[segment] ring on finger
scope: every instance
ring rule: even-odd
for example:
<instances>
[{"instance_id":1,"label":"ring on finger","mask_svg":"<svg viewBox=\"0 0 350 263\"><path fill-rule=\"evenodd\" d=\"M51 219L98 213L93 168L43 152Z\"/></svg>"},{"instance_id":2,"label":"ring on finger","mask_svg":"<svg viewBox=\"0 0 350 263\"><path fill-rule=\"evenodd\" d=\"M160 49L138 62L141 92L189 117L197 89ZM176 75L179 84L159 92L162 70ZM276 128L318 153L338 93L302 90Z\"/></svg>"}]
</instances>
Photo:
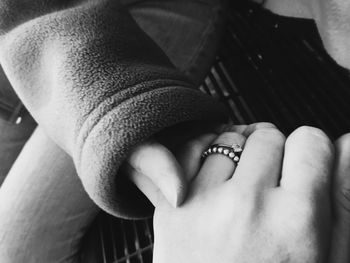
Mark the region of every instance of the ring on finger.
<instances>
[{"instance_id":1,"label":"ring on finger","mask_svg":"<svg viewBox=\"0 0 350 263\"><path fill-rule=\"evenodd\" d=\"M243 149L240 145L236 144L231 145L221 144L214 144L210 146L203 152L202 156L202 162L204 161L207 156L214 154L221 154L227 157L237 164L239 162L241 153L242 153Z\"/></svg>"}]
</instances>

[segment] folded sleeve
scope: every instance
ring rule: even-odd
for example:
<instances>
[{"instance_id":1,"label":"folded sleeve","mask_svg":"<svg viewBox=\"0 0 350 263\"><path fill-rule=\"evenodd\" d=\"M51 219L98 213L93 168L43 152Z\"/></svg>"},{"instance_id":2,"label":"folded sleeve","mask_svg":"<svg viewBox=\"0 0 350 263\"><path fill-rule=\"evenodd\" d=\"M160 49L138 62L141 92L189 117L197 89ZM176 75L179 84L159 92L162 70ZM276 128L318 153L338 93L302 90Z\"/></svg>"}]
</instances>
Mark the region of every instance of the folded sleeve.
<instances>
[{"instance_id":1,"label":"folded sleeve","mask_svg":"<svg viewBox=\"0 0 350 263\"><path fill-rule=\"evenodd\" d=\"M150 207L139 192L118 173L118 169L129 152L138 144L162 129L182 122L195 120L216 121L227 119L222 107L208 96L193 88L186 78L177 71L162 51L139 28L132 18L120 5L117 1L101 1L72 2L71 4L53 6L56 1L42 1L37 12L33 3L26 15L17 14L16 9L12 10L11 1L4 1L0 8L0 15L5 13L0 20L0 61L12 85L23 102L36 120L54 141L73 157L78 174L89 196L103 209L111 214L123 217L143 217L147 215Z\"/></svg>"}]
</instances>

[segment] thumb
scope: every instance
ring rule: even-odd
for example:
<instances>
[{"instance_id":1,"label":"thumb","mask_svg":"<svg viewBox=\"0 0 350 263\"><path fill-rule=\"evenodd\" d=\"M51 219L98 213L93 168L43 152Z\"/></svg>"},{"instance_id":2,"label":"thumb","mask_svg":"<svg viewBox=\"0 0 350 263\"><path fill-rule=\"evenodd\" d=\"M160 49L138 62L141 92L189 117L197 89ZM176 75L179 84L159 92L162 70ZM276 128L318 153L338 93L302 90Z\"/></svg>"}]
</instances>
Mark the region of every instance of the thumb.
<instances>
[{"instance_id":1,"label":"thumb","mask_svg":"<svg viewBox=\"0 0 350 263\"><path fill-rule=\"evenodd\" d=\"M152 203L156 207L162 204L165 200L174 207L179 206L183 201L186 195L187 189L187 182L181 167L171 152L164 146L156 142L145 142L137 147L128 158L126 162L128 167L127 171L127 175Z\"/></svg>"},{"instance_id":2,"label":"thumb","mask_svg":"<svg viewBox=\"0 0 350 263\"><path fill-rule=\"evenodd\" d=\"M335 174L333 185L333 199L334 217L332 238L330 258L329 262L336 263L346 263L350 262L350 134L347 134L338 139L335 145L337 157L336 159Z\"/></svg>"}]
</instances>

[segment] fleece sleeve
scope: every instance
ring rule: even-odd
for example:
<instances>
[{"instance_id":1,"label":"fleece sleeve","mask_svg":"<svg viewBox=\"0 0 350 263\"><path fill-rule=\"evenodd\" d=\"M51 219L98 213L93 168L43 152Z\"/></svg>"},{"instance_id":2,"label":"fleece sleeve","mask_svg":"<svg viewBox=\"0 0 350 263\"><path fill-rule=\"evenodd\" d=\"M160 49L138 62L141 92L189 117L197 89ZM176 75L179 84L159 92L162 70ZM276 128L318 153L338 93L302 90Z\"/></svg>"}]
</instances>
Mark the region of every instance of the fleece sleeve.
<instances>
[{"instance_id":1,"label":"fleece sleeve","mask_svg":"<svg viewBox=\"0 0 350 263\"><path fill-rule=\"evenodd\" d=\"M104 210L114 215L125 217L144 217L149 211L141 197L118 173L118 169L126 156L134 146L160 130L180 122L195 120L222 120L226 118L223 109L213 100L196 89L176 70L162 51L138 27L131 17L116 0L76 1L42 0L33 1L15 0L0 0L0 61L12 85L27 108L54 141L73 157L77 172L89 196Z\"/></svg>"}]
</instances>

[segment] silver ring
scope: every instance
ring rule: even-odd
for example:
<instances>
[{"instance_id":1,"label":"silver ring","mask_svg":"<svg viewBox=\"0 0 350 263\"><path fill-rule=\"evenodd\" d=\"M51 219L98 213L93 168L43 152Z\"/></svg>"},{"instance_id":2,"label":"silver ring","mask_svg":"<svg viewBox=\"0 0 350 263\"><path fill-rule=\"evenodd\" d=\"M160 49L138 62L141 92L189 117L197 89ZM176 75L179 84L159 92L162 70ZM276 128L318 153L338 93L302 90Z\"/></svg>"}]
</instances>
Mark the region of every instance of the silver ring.
<instances>
[{"instance_id":1,"label":"silver ring","mask_svg":"<svg viewBox=\"0 0 350 263\"><path fill-rule=\"evenodd\" d=\"M208 149L203 152L201 157L202 161L203 162L205 158L212 154L221 154L227 157L237 164L239 162L241 153L242 153L243 149L240 145L236 144L231 145L221 144L216 144L209 146Z\"/></svg>"}]
</instances>

